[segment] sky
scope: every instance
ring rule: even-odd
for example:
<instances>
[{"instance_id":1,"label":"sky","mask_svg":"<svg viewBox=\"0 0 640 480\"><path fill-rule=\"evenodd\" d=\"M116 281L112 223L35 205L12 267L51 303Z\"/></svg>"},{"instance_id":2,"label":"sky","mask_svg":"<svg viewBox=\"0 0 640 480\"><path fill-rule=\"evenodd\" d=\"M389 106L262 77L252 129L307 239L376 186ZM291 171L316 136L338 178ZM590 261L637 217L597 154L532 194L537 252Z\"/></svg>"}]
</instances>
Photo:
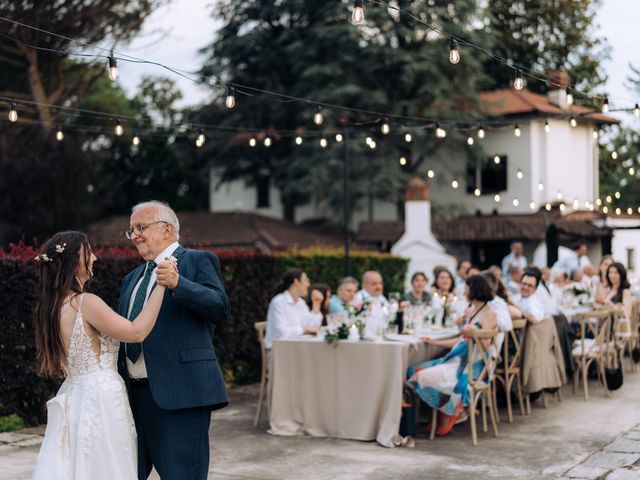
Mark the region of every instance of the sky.
<instances>
[{"instance_id":1,"label":"sky","mask_svg":"<svg viewBox=\"0 0 640 480\"><path fill-rule=\"evenodd\" d=\"M173 0L167 5L156 10L147 20L139 37L130 44L121 46L117 49L134 56L156 61L185 70L194 71L199 70L204 58L197 51L211 42L217 29L221 25L213 20L211 13L215 7L215 0ZM607 89L612 108L633 106L638 99L625 88L626 79L630 72L627 64L631 63L640 68L640 52L637 46L638 23L640 22L640 0L604 0L596 18L599 35L609 41L611 59L604 63L603 67L608 75ZM180 106L194 105L208 99L209 90L158 67L149 65L119 63L121 83L128 93L134 93L143 75L162 75L175 79L184 96ZM613 114L625 121L628 126L640 126L640 120L628 115Z\"/></svg>"}]
</instances>

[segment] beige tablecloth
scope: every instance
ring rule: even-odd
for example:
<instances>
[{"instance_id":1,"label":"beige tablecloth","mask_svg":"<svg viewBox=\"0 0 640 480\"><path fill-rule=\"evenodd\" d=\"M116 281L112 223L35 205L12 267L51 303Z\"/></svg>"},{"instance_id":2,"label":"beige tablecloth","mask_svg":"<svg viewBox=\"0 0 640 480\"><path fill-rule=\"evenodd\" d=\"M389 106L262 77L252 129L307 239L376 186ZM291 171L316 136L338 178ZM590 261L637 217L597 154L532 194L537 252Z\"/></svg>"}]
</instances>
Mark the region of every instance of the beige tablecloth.
<instances>
[{"instance_id":1,"label":"beige tablecloth","mask_svg":"<svg viewBox=\"0 0 640 480\"><path fill-rule=\"evenodd\" d=\"M417 339L412 343L388 341L341 341L331 345L319 339L301 339L274 340L272 352L271 386L270 433L278 435L307 435L371 441L376 439L382 446L392 446L391 438L398 433L401 413L402 388L408 366L434 357L443 353L443 349L425 344Z\"/></svg>"}]
</instances>

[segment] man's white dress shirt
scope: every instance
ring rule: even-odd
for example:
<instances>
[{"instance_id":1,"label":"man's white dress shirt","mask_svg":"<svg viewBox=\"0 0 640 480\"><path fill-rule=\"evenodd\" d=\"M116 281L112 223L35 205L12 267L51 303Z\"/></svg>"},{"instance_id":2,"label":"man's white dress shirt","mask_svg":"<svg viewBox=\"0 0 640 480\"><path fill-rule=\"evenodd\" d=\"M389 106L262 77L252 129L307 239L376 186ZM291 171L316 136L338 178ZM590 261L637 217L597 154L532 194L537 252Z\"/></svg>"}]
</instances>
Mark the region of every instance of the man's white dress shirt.
<instances>
[{"instance_id":1,"label":"man's white dress shirt","mask_svg":"<svg viewBox=\"0 0 640 480\"><path fill-rule=\"evenodd\" d=\"M503 278L506 280L509 279L509 267L513 265L520 268L527 268L528 264L526 257L523 255L516 257L514 253L512 252L504 257L501 264Z\"/></svg>"},{"instance_id":2,"label":"man's white dress shirt","mask_svg":"<svg viewBox=\"0 0 640 480\"><path fill-rule=\"evenodd\" d=\"M518 306L523 314L527 314L530 315L538 322L545 318L543 305L540 302L535 296L535 292L534 295L530 295L529 297L521 297L518 301Z\"/></svg>"},{"instance_id":3,"label":"man's white dress shirt","mask_svg":"<svg viewBox=\"0 0 640 480\"><path fill-rule=\"evenodd\" d=\"M312 313L303 299L299 298L294 302L293 298L288 290L275 296L270 302L267 315L267 323L265 339L265 348L271 349L273 340L284 338L289 338L303 335L303 327L308 326L314 326L319 327L322 322L322 313Z\"/></svg>"}]
</instances>

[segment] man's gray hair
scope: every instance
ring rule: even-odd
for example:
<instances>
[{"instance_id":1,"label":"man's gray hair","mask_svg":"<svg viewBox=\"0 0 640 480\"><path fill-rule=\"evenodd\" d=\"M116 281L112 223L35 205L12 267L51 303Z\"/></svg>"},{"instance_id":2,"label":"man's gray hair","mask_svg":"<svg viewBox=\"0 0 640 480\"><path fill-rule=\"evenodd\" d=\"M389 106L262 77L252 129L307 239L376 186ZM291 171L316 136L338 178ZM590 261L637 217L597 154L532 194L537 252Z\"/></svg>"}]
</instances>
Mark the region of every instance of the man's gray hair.
<instances>
[{"instance_id":1,"label":"man's gray hair","mask_svg":"<svg viewBox=\"0 0 640 480\"><path fill-rule=\"evenodd\" d=\"M165 202L153 200L151 201L142 202L132 207L131 212L132 214L139 210L144 208L153 207L157 210L156 221L162 221L172 225L176 239L179 239L180 224L177 216L173 209Z\"/></svg>"},{"instance_id":2,"label":"man's gray hair","mask_svg":"<svg viewBox=\"0 0 640 480\"><path fill-rule=\"evenodd\" d=\"M356 285L356 289L358 285L358 281L353 277L349 276L346 277L342 278L339 283L338 287L342 287L344 285L348 284L352 284Z\"/></svg>"}]
</instances>

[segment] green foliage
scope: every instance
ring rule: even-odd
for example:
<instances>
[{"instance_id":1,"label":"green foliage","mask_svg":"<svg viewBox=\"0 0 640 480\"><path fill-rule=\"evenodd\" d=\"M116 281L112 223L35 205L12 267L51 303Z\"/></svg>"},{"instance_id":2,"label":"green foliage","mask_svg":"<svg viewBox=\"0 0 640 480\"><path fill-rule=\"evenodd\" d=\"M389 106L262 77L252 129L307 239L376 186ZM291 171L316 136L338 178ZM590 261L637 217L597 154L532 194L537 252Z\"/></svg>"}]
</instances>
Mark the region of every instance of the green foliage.
<instances>
[{"instance_id":1,"label":"green foliage","mask_svg":"<svg viewBox=\"0 0 640 480\"><path fill-rule=\"evenodd\" d=\"M578 90L591 95L606 82L607 78L600 66L601 62L609 58L606 40L595 35L595 14L602 1L597 0L552 1L545 0L488 0L486 21L495 38L494 53L515 63L534 70L545 76L552 70L561 65L567 69ZM497 88L506 87L512 84L515 72L494 60L489 60L486 69L492 73L493 86ZM528 78L528 89L539 92L545 92L547 87L544 81L538 81ZM578 102L585 103L584 98L577 97Z\"/></svg>"},{"instance_id":2,"label":"green foliage","mask_svg":"<svg viewBox=\"0 0 640 480\"><path fill-rule=\"evenodd\" d=\"M19 429L25 427L25 423L22 418L21 418L16 414L13 414L5 416L0 416L0 433L7 432Z\"/></svg>"}]
</instances>

